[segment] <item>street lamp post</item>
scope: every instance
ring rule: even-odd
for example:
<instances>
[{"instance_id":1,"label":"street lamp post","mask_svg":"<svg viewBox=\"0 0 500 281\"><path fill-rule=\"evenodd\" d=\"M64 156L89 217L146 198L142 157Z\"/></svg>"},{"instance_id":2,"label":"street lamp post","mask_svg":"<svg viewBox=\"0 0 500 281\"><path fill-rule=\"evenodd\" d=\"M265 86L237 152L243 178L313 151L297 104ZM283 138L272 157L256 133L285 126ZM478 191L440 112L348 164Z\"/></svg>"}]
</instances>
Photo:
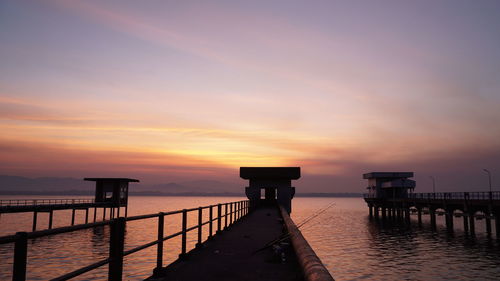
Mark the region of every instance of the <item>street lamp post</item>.
<instances>
[{"instance_id":1,"label":"street lamp post","mask_svg":"<svg viewBox=\"0 0 500 281\"><path fill-rule=\"evenodd\" d=\"M489 170L485 169L482 169L488 174L489 184L489 190L491 194L492 191L491 178L491 174Z\"/></svg>"}]
</instances>

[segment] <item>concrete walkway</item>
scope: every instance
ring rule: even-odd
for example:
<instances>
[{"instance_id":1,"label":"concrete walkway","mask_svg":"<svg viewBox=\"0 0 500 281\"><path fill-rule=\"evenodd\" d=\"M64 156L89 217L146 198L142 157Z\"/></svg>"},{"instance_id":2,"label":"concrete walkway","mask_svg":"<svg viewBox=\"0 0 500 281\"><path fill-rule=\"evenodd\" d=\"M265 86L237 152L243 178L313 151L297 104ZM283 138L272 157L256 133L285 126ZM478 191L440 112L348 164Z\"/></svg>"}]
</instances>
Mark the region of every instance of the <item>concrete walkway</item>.
<instances>
[{"instance_id":1,"label":"concrete walkway","mask_svg":"<svg viewBox=\"0 0 500 281\"><path fill-rule=\"evenodd\" d=\"M275 253L272 247L256 252L269 242L279 237L283 231L283 223L277 207L261 207L210 240L204 243L203 247L190 252L185 260L179 260L164 268L160 277L146 279L151 281L156 280L180 281L195 280L219 281L224 280L239 281L252 280L267 281L304 280L291 245L285 248L286 261L282 262L280 255Z\"/></svg>"}]
</instances>

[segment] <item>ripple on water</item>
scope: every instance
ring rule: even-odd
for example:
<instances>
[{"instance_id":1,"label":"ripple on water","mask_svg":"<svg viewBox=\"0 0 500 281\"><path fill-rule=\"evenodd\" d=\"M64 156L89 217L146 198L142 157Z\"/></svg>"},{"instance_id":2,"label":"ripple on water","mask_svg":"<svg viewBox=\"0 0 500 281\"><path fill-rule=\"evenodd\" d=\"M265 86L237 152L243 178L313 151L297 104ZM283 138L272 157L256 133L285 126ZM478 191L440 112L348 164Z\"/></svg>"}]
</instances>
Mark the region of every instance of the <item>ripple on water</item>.
<instances>
[{"instance_id":1,"label":"ripple on water","mask_svg":"<svg viewBox=\"0 0 500 281\"><path fill-rule=\"evenodd\" d=\"M438 218L439 229L433 233L425 219L423 228L418 228L415 224L409 229L396 225L381 225L368 220L366 204L360 198L296 198L293 202L292 218L298 223L313 214L319 209L335 201L336 205L315 219L305 224L301 229L304 235L336 280L497 280L500 275L500 246L498 242L489 238L480 231L485 228L480 221L476 226L477 236L474 240L464 235L459 221L454 222L457 229L453 235L448 235L443 225L442 218ZM29 244L29 280L43 280L63 274L106 257L109 250L109 228L102 227L88 230L37 239ZM158 212L238 200L240 198L200 197L194 198L172 197L130 197L130 215ZM142 280L151 275L156 262L156 247L151 248L131 255L125 258L124 280ZM127 225L126 250L156 239L156 219L141 221L135 221ZM9 280L12 266L12 245L0 245L0 280ZM10 232L29 229L30 220L27 216L19 220L12 221L12 216L2 216L2 228L5 224ZM165 243L165 264L175 260L180 250L180 236ZM85 274L74 280L104 280L108 269L103 267L97 270ZM167 217L166 222L166 235L180 230L180 217ZM70 213L55 217L61 225L70 220ZM191 248L196 241L196 231L187 236ZM189 216L190 226L197 220L194 216Z\"/></svg>"}]
</instances>

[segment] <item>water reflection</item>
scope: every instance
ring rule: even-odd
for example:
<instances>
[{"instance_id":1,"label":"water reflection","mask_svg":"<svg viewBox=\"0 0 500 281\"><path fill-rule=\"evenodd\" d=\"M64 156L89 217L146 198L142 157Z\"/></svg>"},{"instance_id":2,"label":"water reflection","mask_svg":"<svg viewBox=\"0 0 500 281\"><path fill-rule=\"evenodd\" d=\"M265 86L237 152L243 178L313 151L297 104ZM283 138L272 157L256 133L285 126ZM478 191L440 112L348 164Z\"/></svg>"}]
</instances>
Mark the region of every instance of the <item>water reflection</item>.
<instances>
[{"instance_id":1,"label":"water reflection","mask_svg":"<svg viewBox=\"0 0 500 281\"><path fill-rule=\"evenodd\" d=\"M475 238L465 234L459 217L455 222L455 232L447 233L443 218L437 217L437 230L433 232L425 215L421 228L413 217L411 226L392 221L370 221L367 215L368 211L361 198L296 198L293 202L292 218L298 223L334 201L336 205L320 216L304 225L301 229L304 235L330 271L337 280L495 280L500 274L500 245L498 240L487 236L484 232L484 222L477 222ZM29 245L28 280L44 280L58 276L107 257L109 249L109 227L102 226L91 229L35 239ZM203 197L190 198L176 197L130 197L130 215L153 213L238 200L241 198ZM124 280L142 280L151 274L156 262L156 248L152 247L126 257L124 263ZM126 231L126 250L156 239L157 219L129 222ZM9 280L12 267L12 244L0 245L0 280ZM175 260L180 250L180 237L165 242L165 264ZM165 235L180 231L180 216L170 216L165 218ZM81 276L75 280L104 280L107 275L107 267L103 267ZM5 215L1 223L10 224L9 229L16 227L23 228L22 223L7 220ZM191 247L196 243L196 231L187 236ZM190 226L197 222L196 213L187 219ZM208 232L208 224L203 229L204 238ZM68 217L59 217L62 221L67 221Z\"/></svg>"}]
</instances>

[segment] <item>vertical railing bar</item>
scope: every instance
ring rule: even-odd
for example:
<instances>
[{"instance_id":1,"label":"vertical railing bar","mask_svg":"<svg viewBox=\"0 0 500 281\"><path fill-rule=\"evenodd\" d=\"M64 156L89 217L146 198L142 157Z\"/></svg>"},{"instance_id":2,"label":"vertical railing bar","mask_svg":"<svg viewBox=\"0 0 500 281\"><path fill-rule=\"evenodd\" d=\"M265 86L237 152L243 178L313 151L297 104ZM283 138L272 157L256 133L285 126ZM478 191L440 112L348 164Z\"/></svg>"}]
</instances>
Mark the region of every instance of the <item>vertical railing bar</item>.
<instances>
[{"instance_id":1,"label":"vertical railing bar","mask_svg":"<svg viewBox=\"0 0 500 281\"><path fill-rule=\"evenodd\" d=\"M157 238L158 242L157 247L157 262L156 267L153 274L157 275L161 269L163 265L163 249L164 243L163 239L164 233L164 213L160 211L158 218L158 229Z\"/></svg>"},{"instance_id":2,"label":"vertical railing bar","mask_svg":"<svg viewBox=\"0 0 500 281\"><path fill-rule=\"evenodd\" d=\"M217 232L220 233L221 231L221 221L222 217L221 214L222 210L222 206L220 203L216 206L218 206L218 213L217 228Z\"/></svg>"},{"instance_id":3,"label":"vertical railing bar","mask_svg":"<svg viewBox=\"0 0 500 281\"><path fill-rule=\"evenodd\" d=\"M231 202L230 204L229 202L230 209L229 222L229 226L231 226L233 221L233 202Z\"/></svg>"},{"instance_id":4,"label":"vertical railing bar","mask_svg":"<svg viewBox=\"0 0 500 281\"><path fill-rule=\"evenodd\" d=\"M27 232L16 232L16 238L14 248L13 276L12 279L14 281L22 281L26 280L27 253L27 243L28 237Z\"/></svg>"},{"instance_id":5,"label":"vertical railing bar","mask_svg":"<svg viewBox=\"0 0 500 281\"><path fill-rule=\"evenodd\" d=\"M187 210L185 209L183 209L182 214L182 229L181 248L181 253L179 257L184 259L186 252L187 231L186 233L187 226Z\"/></svg>"},{"instance_id":6,"label":"vertical railing bar","mask_svg":"<svg viewBox=\"0 0 500 281\"><path fill-rule=\"evenodd\" d=\"M209 238L211 238L213 234L213 206L212 204L209 208L209 222L210 220L209 227Z\"/></svg>"},{"instance_id":7,"label":"vertical railing bar","mask_svg":"<svg viewBox=\"0 0 500 281\"><path fill-rule=\"evenodd\" d=\"M223 205L225 206L224 209L225 209L224 222L225 226L224 224L224 229L226 229L228 225L228 204L226 203Z\"/></svg>"},{"instance_id":8,"label":"vertical railing bar","mask_svg":"<svg viewBox=\"0 0 500 281\"><path fill-rule=\"evenodd\" d=\"M110 226L111 227L110 236L110 243L109 250L110 248L109 256L110 260L109 264L108 281L122 281L123 265L124 237L125 231L125 218L117 218L113 220Z\"/></svg>"},{"instance_id":9,"label":"vertical railing bar","mask_svg":"<svg viewBox=\"0 0 500 281\"><path fill-rule=\"evenodd\" d=\"M201 247L202 239L202 207L199 207L198 210L198 241L196 247Z\"/></svg>"}]
</instances>

